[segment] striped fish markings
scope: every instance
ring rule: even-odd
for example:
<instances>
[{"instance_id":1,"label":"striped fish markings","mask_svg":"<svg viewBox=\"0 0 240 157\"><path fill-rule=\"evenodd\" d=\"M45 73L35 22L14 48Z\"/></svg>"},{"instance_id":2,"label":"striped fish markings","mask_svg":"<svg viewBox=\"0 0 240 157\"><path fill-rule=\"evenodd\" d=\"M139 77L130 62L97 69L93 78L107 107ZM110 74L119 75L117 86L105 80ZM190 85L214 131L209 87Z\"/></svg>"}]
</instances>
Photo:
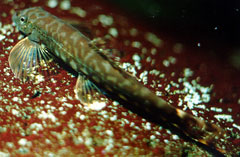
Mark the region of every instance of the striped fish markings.
<instances>
[{"instance_id":1,"label":"striped fish markings","mask_svg":"<svg viewBox=\"0 0 240 157\"><path fill-rule=\"evenodd\" d=\"M51 67L47 65L52 61L52 54L60 59L67 64L79 74L75 89L76 98L83 104L88 105L92 103L97 99L101 97L101 92L96 85L100 85L108 92L117 94L119 98L125 101L134 100L133 108L140 109L158 121L163 121L171 124L182 130L187 135L195 140L208 145L213 145L222 137L223 133L222 129L213 124L206 122L170 105L161 98L157 96L147 88L140 83L133 77L119 67L97 50L97 48L91 44L91 40L76 29L58 18L39 7L32 7L18 12L13 16L13 20L19 30L27 36L17 43L11 50L9 58L9 63L12 70L17 77L22 80L27 80L36 79L34 73L42 70L45 68L50 69Z\"/></svg>"}]
</instances>

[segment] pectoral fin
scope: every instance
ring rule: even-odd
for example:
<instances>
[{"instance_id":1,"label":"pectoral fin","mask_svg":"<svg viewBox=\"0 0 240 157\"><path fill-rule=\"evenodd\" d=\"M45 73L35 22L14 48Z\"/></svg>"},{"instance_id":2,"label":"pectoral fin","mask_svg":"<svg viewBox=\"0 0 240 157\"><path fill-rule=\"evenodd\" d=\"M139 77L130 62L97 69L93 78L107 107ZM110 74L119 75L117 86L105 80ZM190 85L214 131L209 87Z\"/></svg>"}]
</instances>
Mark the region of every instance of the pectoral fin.
<instances>
[{"instance_id":1,"label":"pectoral fin","mask_svg":"<svg viewBox=\"0 0 240 157\"><path fill-rule=\"evenodd\" d=\"M82 104L87 106L91 109L95 110L99 110L106 106L106 105L108 102L108 101L104 94L102 94L102 91L93 83L84 76L80 74L79 74L76 85L74 90L76 95L76 97Z\"/></svg>"},{"instance_id":2,"label":"pectoral fin","mask_svg":"<svg viewBox=\"0 0 240 157\"><path fill-rule=\"evenodd\" d=\"M53 62L53 58L52 56L43 46L36 42L31 40L27 37L17 43L12 49L10 53L9 60L10 67L17 78L18 78L24 81L24 82L29 80L34 81L36 81L43 76L46 76L52 74L56 72L54 67L56 67L56 66Z\"/></svg>"}]
</instances>

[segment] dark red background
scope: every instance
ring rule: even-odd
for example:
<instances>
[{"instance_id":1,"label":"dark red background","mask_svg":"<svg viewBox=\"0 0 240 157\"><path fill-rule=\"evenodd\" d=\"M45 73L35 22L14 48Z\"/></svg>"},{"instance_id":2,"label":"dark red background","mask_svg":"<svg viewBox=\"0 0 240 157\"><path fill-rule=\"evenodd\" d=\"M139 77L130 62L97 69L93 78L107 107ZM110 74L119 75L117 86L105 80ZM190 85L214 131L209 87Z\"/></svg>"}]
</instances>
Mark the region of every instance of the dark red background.
<instances>
[{"instance_id":1,"label":"dark red background","mask_svg":"<svg viewBox=\"0 0 240 157\"><path fill-rule=\"evenodd\" d=\"M8 59L10 50L9 46L14 46L17 42L19 33L9 29L10 34L0 32L7 37L0 42L0 88L1 92L0 113L0 154L7 154L29 156L53 154L64 155L75 155L79 154L96 155L150 155L154 156L191 155L209 156L209 152L193 144L182 139L175 139L172 133L167 130L145 120L121 106L110 103L107 107L99 111L92 111L85 108L75 99L73 89L76 79L65 70L61 69L59 74L52 76L40 84L24 83L15 78L9 68ZM88 1L82 0L80 1L71 1L71 7L80 7L86 11L87 15L83 18L60 8L61 1L58 2L58 6L54 8L49 8L46 1L37 2L27 1L18 1L14 2L2 1L0 5L2 29L5 25L11 24L12 13L16 10L36 6L40 6L59 17L80 24L89 29L92 37L102 37L108 33L108 29L99 25L92 25L91 21L101 14L112 16L114 20L113 26L119 30L119 36L110 40L105 47L120 50L122 54L121 63L128 62L133 63L132 56L136 53L142 57L142 68L137 71L137 77L145 70L149 71L153 69L157 70L166 75L161 78L149 74L147 87L153 90L162 92L162 98L172 103L176 108L180 100L189 93L173 94L183 88L183 84L178 82L178 78L183 78L183 72L185 68L189 68L194 72L187 82L200 78L199 85L206 87L214 86L210 94L211 100L207 103L202 103L208 108L203 110L194 108L200 117L221 127L229 134L221 143L225 151L225 155L239 155L240 149L240 130L234 126L240 126L240 94L239 71L238 67L234 66L231 59L233 55L239 56L238 40L230 33L225 32L230 28L222 26L223 37L228 37L229 41L209 31L204 31L200 26L208 28L207 23L214 28L217 21L212 22L206 17L207 22L201 25L187 18L183 26L173 20L178 19L177 12L163 18L156 14L156 18L152 19L147 15L125 10L111 2ZM157 55L151 55L149 48L156 47L144 39L144 33L153 31L163 42L163 46L157 47ZM124 45L124 40L138 41L148 50L144 56L140 49ZM220 114L231 115L233 121L217 120L214 116ZM171 56L176 57L176 63L166 67L162 62ZM120 32L128 31L133 27L139 30L139 34L135 37ZM177 43L183 43L182 53L175 53L172 47ZM149 55L156 60L156 64L152 65L145 60ZM159 80L162 87L150 86L152 80ZM170 90L165 89L172 81L179 84L179 88L171 86ZM211 106L223 109L220 113L210 110ZM58 119L43 118L44 113L48 113ZM34 123L43 125L38 129ZM84 119L79 119L79 114L84 115ZM185 9L189 12L185 16L191 15L191 10ZM151 128L146 130L146 126L150 124ZM14 38L14 43L8 40ZM193 113L188 108L186 112ZM25 140L29 141L26 143L20 143ZM21 99L22 103L14 99ZM110 129L113 135L108 134ZM179 31L173 29L180 27ZM196 43L201 43L200 48ZM169 9L167 4L165 10ZM194 24L198 26L196 30ZM56 81L51 81L52 77ZM174 71L175 75L171 75Z\"/></svg>"}]
</instances>

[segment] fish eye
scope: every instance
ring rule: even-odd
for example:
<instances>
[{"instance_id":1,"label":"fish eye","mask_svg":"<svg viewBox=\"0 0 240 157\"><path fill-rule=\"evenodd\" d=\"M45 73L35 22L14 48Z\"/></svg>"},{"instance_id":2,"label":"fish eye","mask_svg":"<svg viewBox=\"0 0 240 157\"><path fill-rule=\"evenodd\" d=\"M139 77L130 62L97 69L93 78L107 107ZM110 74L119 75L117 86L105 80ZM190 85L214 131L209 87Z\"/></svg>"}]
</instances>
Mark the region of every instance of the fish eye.
<instances>
[{"instance_id":1,"label":"fish eye","mask_svg":"<svg viewBox=\"0 0 240 157\"><path fill-rule=\"evenodd\" d=\"M26 22L26 17L22 16L21 18L20 16L20 21L22 22Z\"/></svg>"},{"instance_id":2,"label":"fish eye","mask_svg":"<svg viewBox=\"0 0 240 157\"><path fill-rule=\"evenodd\" d=\"M22 17L19 19L23 22L26 20L24 19L26 18Z\"/></svg>"}]
</instances>

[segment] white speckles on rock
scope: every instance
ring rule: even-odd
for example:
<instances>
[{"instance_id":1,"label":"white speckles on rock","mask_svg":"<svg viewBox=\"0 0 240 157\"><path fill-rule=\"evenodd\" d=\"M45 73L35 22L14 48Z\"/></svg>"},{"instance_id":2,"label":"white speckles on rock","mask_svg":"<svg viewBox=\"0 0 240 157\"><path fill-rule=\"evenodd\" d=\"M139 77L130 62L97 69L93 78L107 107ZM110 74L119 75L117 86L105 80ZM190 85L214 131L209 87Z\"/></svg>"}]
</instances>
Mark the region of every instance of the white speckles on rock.
<instances>
[{"instance_id":1,"label":"white speckles on rock","mask_svg":"<svg viewBox=\"0 0 240 157\"><path fill-rule=\"evenodd\" d=\"M43 128L42 124L38 123L32 123L29 127L30 129L36 131L36 132L39 131L43 130Z\"/></svg>"},{"instance_id":2,"label":"white speckles on rock","mask_svg":"<svg viewBox=\"0 0 240 157\"><path fill-rule=\"evenodd\" d=\"M157 49L155 48L151 48L151 53L152 55L156 55L157 51Z\"/></svg>"},{"instance_id":3,"label":"white speckles on rock","mask_svg":"<svg viewBox=\"0 0 240 157\"><path fill-rule=\"evenodd\" d=\"M146 130L151 130L151 123L147 122L144 127Z\"/></svg>"},{"instance_id":4,"label":"white speckles on rock","mask_svg":"<svg viewBox=\"0 0 240 157\"><path fill-rule=\"evenodd\" d=\"M132 45L132 47L136 48L140 48L141 46L141 42L137 41L133 41L131 45Z\"/></svg>"},{"instance_id":5,"label":"white speckles on rock","mask_svg":"<svg viewBox=\"0 0 240 157\"><path fill-rule=\"evenodd\" d=\"M18 143L19 145L24 146L27 144L27 139L23 138L19 140Z\"/></svg>"},{"instance_id":6,"label":"white speckles on rock","mask_svg":"<svg viewBox=\"0 0 240 157\"><path fill-rule=\"evenodd\" d=\"M168 60L164 60L163 63L163 64L165 67L169 67L170 64Z\"/></svg>"},{"instance_id":7,"label":"white speckles on rock","mask_svg":"<svg viewBox=\"0 0 240 157\"><path fill-rule=\"evenodd\" d=\"M191 77L193 75L193 71L189 68L185 68L184 71L184 77Z\"/></svg>"},{"instance_id":8,"label":"white speckles on rock","mask_svg":"<svg viewBox=\"0 0 240 157\"><path fill-rule=\"evenodd\" d=\"M16 116L19 116L20 112L18 110L14 109L12 109L12 114Z\"/></svg>"},{"instance_id":9,"label":"white speckles on rock","mask_svg":"<svg viewBox=\"0 0 240 157\"><path fill-rule=\"evenodd\" d=\"M55 8L58 4L58 1L56 0L48 0L47 5L47 6L51 8Z\"/></svg>"},{"instance_id":10,"label":"white speckles on rock","mask_svg":"<svg viewBox=\"0 0 240 157\"><path fill-rule=\"evenodd\" d=\"M0 35L0 41L1 41L7 37L1 34Z\"/></svg>"},{"instance_id":11,"label":"white speckles on rock","mask_svg":"<svg viewBox=\"0 0 240 157\"><path fill-rule=\"evenodd\" d=\"M114 135L112 131L111 130L107 130L105 131L107 135L112 136Z\"/></svg>"},{"instance_id":12,"label":"white speckles on rock","mask_svg":"<svg viewBox=\"0 0 240 157\"><path fill-rule=\"evenodd\" d=\"M85 119L85 115L80 115L79 119L80 117L80 120L84 120Z\"/></svg>"},{"instance_id":13,"label":"white speckles on rock","mask_svg":"<svg viewBox=\"0 0 240 157\"><path fill-rule=\"evenodd\" d=\"M212 107L211 106L210 110L216 112L222 112L223 111L222 108Z\"/></svg>"},{"instance_id":14,"label":"white speckles on rock","mask_svg":"<svg viewBox=\"0 0 240 157\"><path fill-rule=\"evenodd\" d=\"M108 32L109 32L109 35L110 33L113 37L117 37L118 35L118 30L115 28L110 28Z\"/></svg>"},{"instance_id":15,"label":"white speckles on rock","mask_svg":"<svg viewBox=\"0 0 240 157\"><path fill-rule=\"evenodd\" d=\"M49 119L53 122L56 122L57 120L57 119L54 115L53 113L49 112L48 113L44 111L42 111L38 116L38 118L43 119Z\"/></svg>"},{"instance_id":16,"label":"white speckles on rock","mask_svg":"<svg viewBox=\"0 0 240 157\"><path fill-rule=\"evenodd\" d=\"M172 64L175 64L176 62L176 58L171 56L170 57L169 56L167 60L166 58L163 62L163 64L165 67L169 67L171 63Z\"/></svg>"},{"instance_id":17,"label":"white speckles on rock","mask_svg":"<svg viewBox=\"0 0 240 157\"><path fill-rule=\"evenodd\" d=\"M233 127L238 128L236 129L240 130L240 126L236 124L233 124Z\"/></svg>"},{"instance_id":18,"label":"white speckles on rock","mask_svg":"<svg viewBox=\"0 0 240 157\"><path fill-rule=\"evenodd\" d=\"M169 140L165 139L164 138L164 143L169 144Z\"/></svg>"},{"instance_id":19,"label":"white speckles on rock","mask_svg":"<svg viewBox=\"0 0 240 157\"><path fill-rule=\"evenodd\" d=\"M141 62L139 61L141 61L141 57L137 54L134 54L132 57L132 58L134 61L135 68L136 66L138 70L139 69L140 70L142 66ZM132 71L131 70L131 72L132 72Z\"/></svg>"},{"instance_id":20,"label":"white speckles on rock","mask_svg":"<svg viewBox=\"0 0 240 157\"><path fill-rule=\"evenodd\" d=\"M146 33L145 36L146 40L153 44L154 46L158 47L162 46L163 42L163 41L154 34L150 32Z\"/></svg>"},{"instance_id":21,"label":"white speckles on rock","mask_svg":"<svg viewBox=\"0 0 240 157\"><path fill-rule=\"evenodd\" d=\"M144 71L139 75L141 76L139 76L145 86L148 82L148 71Z\"/></svg>"},{"instance_id":22,"label":"white speckles on rock","mask_svg":"<svg viewBox=\"0 0 240 157\"><path fill-rule=\"evenodd\" d=\"M172 139L177 140L179 139L179 136L177 135L172 135Z\"/></svg>"},{"instance_id":23,"label":"white speckles on rock","mask_svg":"<svg viewBox=\"0 0 240 157\"><path fill-rule=\"evenodd\" d=\"M116 121L117 119L117 115L113 115L115 116L110 117L111 122L112 121Z\"/></svg>"},{"instance_id":24,"label":"white speckles on rock","mask_svg":"<svg viewBox=\"0 0 240 157\"><path fill-rule=\"evenodd\" d=\"M102 14L98 16L98 18L101 23L103 27L110 26L112 25L114 21L112 16L109 16Z\"/></svg>"},{"instance_id":25,"label":"white speckles on rock","mask_svg":"<svg viewBox=\"0 0 240 157\"><path fill-rule=\"evenodd\" d=\"M132 57L132 58L134 61L139 62L141 59L139 55L138 54L134 54Z\"/></svg>"},{"instance_id":26,"label":"white speckles on rock","mask_svg":"<svg viewBox=\"0 0 240 157\"><path fill-rule=\"evenodd\" d=\"M83 18L84 17L86 17L87 13L86 11L79 7L71 7L71 8L70 12L75 14Z\"/></svg>"},{"instance_id":27,"label":"white speckles on rock","mask_svg":"<svg viewBox=\"0 0 240 157\"><path fill-rule=\"evenodd\" d=\"M88 106L90 109L98 111L103 109L106 105L106 102L102 101L94 101L94 102L88 105Z\"/></svg>"},{"instance_id":28,"label":"white speckles on rock","mask_svg":"<svg viewBox=\"0 0 240 157\"><path fill-rule=\"evenodd\" d=\"M71 4L70 0L63 0L60 4L60 8L63 10L69 10L71 8Z\"/></svg>"},{"instance_id":29,"label":"white speckles on rock","mask_svg":"<svg viewBox=\"0 0 240 157\"><path fill-rule=\"evenodd\" d=\"M235 120L232 119L232 115L222 114L217 114L219 115L214 115L215 118L219 120L219 121L224 120L228 122L232 122Z\"/></svg>"},{"instance_id":30,"label":"white speckles on rock","mask_svg":"<svg viewBox=\"0 0 240 157\"><path fill-rule=\"evenodd\" d=\"M18 97L14 97L11 99L15 102L19 102L20 100L20 98Z\"/></svg>"}]
</instances>

